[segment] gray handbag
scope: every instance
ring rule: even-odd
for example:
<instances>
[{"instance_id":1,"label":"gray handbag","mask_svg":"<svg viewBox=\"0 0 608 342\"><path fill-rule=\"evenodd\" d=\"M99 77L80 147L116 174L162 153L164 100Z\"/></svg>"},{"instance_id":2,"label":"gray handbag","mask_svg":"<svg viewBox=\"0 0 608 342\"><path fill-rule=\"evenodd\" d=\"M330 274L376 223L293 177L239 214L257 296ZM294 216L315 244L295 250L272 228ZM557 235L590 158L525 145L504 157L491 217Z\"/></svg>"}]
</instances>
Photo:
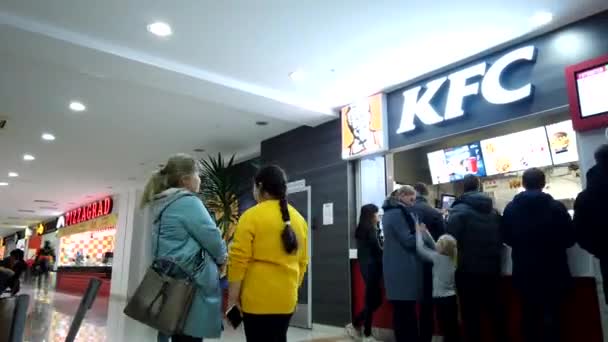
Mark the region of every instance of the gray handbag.
<instances>
[{"instance_id":1,"label":"gray handbag","mask_svg":"<svg viewBox=\"0 0 608 342\"><path fill-rule=\"evenodd\" d=\"M196 289L194 284L192 275L186 272L173 260L156 258L124 310L125 314L135 320L170 336L182 333L186 320L188 316ZM165 209L169 207L175 200L164 208L158 218L159 225L158 240L160 242L160 220Z\"/></svg>"}]
</instances>

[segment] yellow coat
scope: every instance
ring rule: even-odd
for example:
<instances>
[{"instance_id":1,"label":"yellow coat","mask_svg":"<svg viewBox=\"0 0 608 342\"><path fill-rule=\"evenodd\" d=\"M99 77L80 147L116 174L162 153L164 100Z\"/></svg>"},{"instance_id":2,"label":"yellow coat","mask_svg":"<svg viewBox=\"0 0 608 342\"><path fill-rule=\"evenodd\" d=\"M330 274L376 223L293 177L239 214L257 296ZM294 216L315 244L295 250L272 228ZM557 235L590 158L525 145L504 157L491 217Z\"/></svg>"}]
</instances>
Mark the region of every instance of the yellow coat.
<instances>
[{"instance_id":1,"label":"yellow coat","mask_svg":"<svg viewBox=\"0 0 608 342\"><path fill-rule=\"evenodd\" d=\"M241 217L230 248L229 256L228 277L230 282L242 281L241 296L241 303L243 312L251 314L292 314L295 310L298 298L298 289L302 282L309 262L308 249L308 229L306 221L293 207L289 206L289 210L291 225L297 236L299 247L296 253L289 255L283 248L281 234L285 226L282 218L278 201L272 200L262 202L245 212Z\"/></svg>"}]
</instances>

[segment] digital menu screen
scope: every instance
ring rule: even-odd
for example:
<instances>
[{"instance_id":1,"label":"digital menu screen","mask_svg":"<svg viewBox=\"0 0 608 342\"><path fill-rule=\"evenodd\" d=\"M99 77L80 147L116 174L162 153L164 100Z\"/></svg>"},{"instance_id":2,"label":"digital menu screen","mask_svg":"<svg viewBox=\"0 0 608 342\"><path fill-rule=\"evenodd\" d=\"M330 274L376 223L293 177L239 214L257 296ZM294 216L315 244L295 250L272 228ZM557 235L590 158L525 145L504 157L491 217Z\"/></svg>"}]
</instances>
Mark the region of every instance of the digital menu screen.
<instances>
[{"instance_id":1,"label":"digital menu screen","mask_svg":"<svg viewBox=\"0 0 608 342\"><path fill-rule=\"evenodd\" d=\"M479 141L465 145L446 149L433 152L428 154L429 163L433 184L446 183L463 179L468 173L482 177L486 176L486 170L484 161L482 157L481 147Z\"/></svg>"},{"instance_id":2,"label":"digital menu screen","mask_svg":"<svg viewBox=\"0 0 608 342\"><path fill-rule=\"evenodd\" d=\"M574 129L573 128L571 119L555 124L546 126L548 136L550 145L551 153L553 160L553 164L557 165L566 163L575 162L579 160L577 148L577 143Z\"/></svg>"},{"instance_id":3,"label":"digital menu screen","mask_svg":"<svg viewBox=\"0 0 608 342\"><path fill-rule=\"evenodd\" d=\"M608 65L604 65L576 74L576 82L578 93L581 117L585 118L608 112Z\"/></svg>"},{"instance_id":4,"label":"digital menu screen","mask_svg":"<svg viewBox=\"0 0 608 342\"><path fill-rule=\"evenodd\" d=\"M488 176L511 172L519 171L534 167L542 167L552 165L551 155L545 127L540 127L533 129L524 131L481 141L481 147L484 158Z\"/></svg>"}]
</instances>

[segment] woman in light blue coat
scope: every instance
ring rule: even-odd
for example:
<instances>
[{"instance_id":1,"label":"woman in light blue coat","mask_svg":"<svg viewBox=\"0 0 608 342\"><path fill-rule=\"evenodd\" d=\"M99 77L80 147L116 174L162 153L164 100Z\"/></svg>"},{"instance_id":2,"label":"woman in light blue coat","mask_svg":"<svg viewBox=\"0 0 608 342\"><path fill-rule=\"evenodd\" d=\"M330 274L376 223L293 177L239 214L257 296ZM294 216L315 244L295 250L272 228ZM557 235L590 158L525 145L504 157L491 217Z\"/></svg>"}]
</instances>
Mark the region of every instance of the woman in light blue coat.
<instances>
[{"instance_id":1,"label":"woman in light blue coat","mask_svg":"<svg viewBox=\"0 0 608 342\"><path fill-rule=\"evenodd\" d=\"M142 207L150 207L154 221L152 254L154 259L170 259L180 266L181 270L173 270L172 275L176 277L193 276L196 289L195 295L185 323L183 335L171 336L172 342L197 342L207 338L219 338L222 330L222 297L219 280L219 267L225 264L227 256L226 246L217 227L202 202L196 195L199 190L201 181L199 176L200 168L199 162L187 155L180 154L170 158L165 167L153 176L146 187L142 201ZM167 337L159 336L159 341L167 341Z\"/></svg>"}]
</instances>

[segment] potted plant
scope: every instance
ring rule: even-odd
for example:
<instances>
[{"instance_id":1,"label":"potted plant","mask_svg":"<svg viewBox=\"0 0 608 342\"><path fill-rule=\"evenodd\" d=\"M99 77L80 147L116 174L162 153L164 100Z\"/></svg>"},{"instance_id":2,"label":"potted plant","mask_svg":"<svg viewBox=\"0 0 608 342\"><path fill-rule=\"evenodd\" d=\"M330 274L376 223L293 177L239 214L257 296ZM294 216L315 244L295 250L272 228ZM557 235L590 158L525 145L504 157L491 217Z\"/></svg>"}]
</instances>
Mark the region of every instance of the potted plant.
<instances>
[{"instance_id":1,"label":"potted plant","mask_svg":"<svg viewBox=\"0 0 608 342\"><path fill-rule=\"evenodd\" d=\"M226 162L221 153L216 157L210 156L206 159L201 160L202 170L202 177L201 196L207 208L214 217L217 224L227 245L230 243L238 222L239 214L239 204L237 194L237 184L234 179L233 170L235 156L234 155ZM226 275L226 267L222 272L220 281L224 294L224 305L226 305L228 283Z\"/></svg>"}]
</instances>

